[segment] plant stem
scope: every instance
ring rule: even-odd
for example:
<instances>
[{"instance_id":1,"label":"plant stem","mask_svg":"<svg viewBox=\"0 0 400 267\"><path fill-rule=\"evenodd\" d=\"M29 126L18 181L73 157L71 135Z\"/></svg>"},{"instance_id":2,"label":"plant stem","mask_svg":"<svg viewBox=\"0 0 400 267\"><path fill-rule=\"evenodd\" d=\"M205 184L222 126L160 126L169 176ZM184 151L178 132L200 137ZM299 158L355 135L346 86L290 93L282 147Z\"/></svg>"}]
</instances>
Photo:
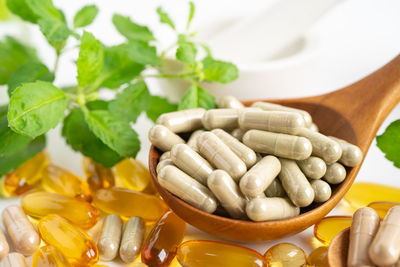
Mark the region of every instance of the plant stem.
<instances>
[{"instance_id":1,"label":"plant stem","mask_svg":"<svg viewBox=\"0 0 400 267\"><path fill-rule=\"evenodd\" d=\"M60 56L61 54L62 53L57 51L56 56L55 62L54 65L53 73L55 74L58 68Z\"/></svg>"}]
</instances>

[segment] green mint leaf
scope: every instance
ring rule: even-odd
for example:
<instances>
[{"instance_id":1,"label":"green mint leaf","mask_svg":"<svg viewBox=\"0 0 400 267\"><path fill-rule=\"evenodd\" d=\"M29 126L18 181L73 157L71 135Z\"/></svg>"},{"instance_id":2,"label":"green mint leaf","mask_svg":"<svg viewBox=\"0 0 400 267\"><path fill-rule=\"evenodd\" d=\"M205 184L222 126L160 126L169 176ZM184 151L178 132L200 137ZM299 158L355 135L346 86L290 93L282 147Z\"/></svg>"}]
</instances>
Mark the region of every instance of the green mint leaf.
<instances>
[{"instance_id":1,"label":"green mint leaf","mask_svg":"<svg viewBox=\"0 0 400 267\"><path fill-rule=\"evenodd\" d=\"M14 169L18 167L29 159L33 157L44 149L46 145L46 139L44 135L38 137L29 143L29 145L23 149L11 155L5 156L0 156L0 176L7 174L9 172Z\"/></svg>"},{"instance_id":2,"label":"green mint leaf","mask_svg":"<svg viewBox=\"0 0 400 267\"><path fill-rule=\"evenodd\" d=\"M50 83L42 81L38 81L31 83L26 83L16 89L13 93L10 99L8 114L8 120L10 128L19 134L34 138L45 133L52 128L54 128L64 117L64 113L66 109L67 105L66 95L59 89Z\"/></svg>"},{"instance_id":3,"label":"green mint leaf","mask_svg":"<svg viewBox=\"0 0 400 267\"><path fill-rule=\"evenodd\" d=\"M85 115L85 120L91 130L102 142L115 151L122 157L135 157L140 149L140 142L137 134L126 120L122 119L108 111L102 110L96 110L92 111L88 111Z\"/></svg>"},{"instance_id":4,"label":"green mint leaf","mask_svg":"<svg viewBox=\"0 0 400 267\"><path fill-rule=\"evenodd\" d=\"M189 13L187 25L187 30L190 26L190 25L195 13L195 6L193 2L191 0L189 3Z\"/></svg>"},{"instance_id":5,"label":"green mint leaf","mask_svg":"<svg viewBox=\"0 0 400 267\"><path fill-rule=\"evenodd\" d=\"M103 143L99 138L94 135L85 121L83 112L80 108L76 108L71 111L69 115L65 118L62 130L62 134L66 141L72 148L73 150L81 152L84 155L91 158L98 163L102 164L105 167L110 168L121 160L123 159L120 155ZM90 105L98 105L101 102L93 101L87 103L88 109L89 107L89 103L92 103ZM106 103L108 103L104 101L100 101ZM97 104L93 103L97 102Z\"/></svg>"},{"instance_id":6,"label":"green mint leaf","mask_svg":"<svg viewBox=\"0 0 400 267\"><path fill-rule=\"evenodd\" d=\"M109 105L109 111L131 122L135 122L142 111L146 111L150 108L152 99L149 91L144 81L140 81L127 87L120 93L116 96L115 100L111 101Z\"/></svg>"},{"instance_id":7,"label":"green mint leaf","mask_svg":"<svg viewBox=\"0 0 400 267\"><path fill-rule=\"evenodd\" d=\"M37 23L38 16L34 13L32 11L29 7L26 2L26 0L7 0L7 6L12 13L18 16L22 19L29 22L33 23Z\"/></svg>"},{"instance_id":8,"label":"green mint leaf","mask_svg":"<svg viewBox=\"0 0 400 267\"><path fill-rule=\"evenodd\" d=\"M68 27L64 21L60 21L52 18L49 18L45 17L47 18L42 18L38 20L38 23L41 31L48 41L50 45L54 47L58 52L62 50L66 43L66 41L71 33L70 29Z\"/></svg>"},{"instance_id":9,"label":"green mint leaf","mask_svg":"<svg viewBox=\"0 0 400 267\"><path fill-rule=\"evenodd\" d=\"M91 24L93 22L97 15L99 11L96 5L87 5L82 8L75 14L73 22L74 26L74 28L78 28L87 26Z\"/></svg>"},{"instance_id":10,"label":"green mint leaf","mask_svg":"<svg viewBox=\"0 0 400 267\"><path fill-rule=\"evenodd\" d=\"M170 103L167 99L159 96L152 96L151 104L150 108L146 111L147 117L151 119L154 123L161 114L176 111L177 109L177 105L175 104Z\"/></svg>"},{"instance_id":11,"label":"green mint leaf","mask_svg":"<svg viewBox=\"0 0 400 267\"><path fill-rule=\"evenodd\" d=\"M98 77L102 70L104 61L104 55L103 48L100 42L90 33L84 32L81 38L81 42L79 56L76 64L78 74L77 79L80 87L84 87L88 85L93 83Z\"/></svg>"},{"instance_id":12,"label":"green mint leaf","mask_svg":"<svg viewBox=\"0 0 400 267\"><path fill-rule=\"evenodd\" d=\"M376 137L377 145L384 154L385 152L385 157L389 160L393 162L396 167L400 168L400 120L396 120L390 124L382 135Z\"/></svg>"},{"instance_id":13,"label":"green mint leaf","mask_svg":"<svg viewBox=\"0 0 400 267\"><path fill-rule=\"evenodd\" d=\"M156 48L152 46L150 46L147 42L132 40L131 40L126 44L121 45L121 47L124 47L128 53L129 57L135 62L139 63L143 65L158 65L162 64L160 59L157 55Z\"/></svg>"},{"instance_id":14,"label":"green mint leaf","mask_svg":"<svg viewBox=\"0 0 400 267\"><path fill-rule=\"evenodd\" d=\"M96 100L90 101L86 103L86 107L90 110L107 110L110 103L104 100L98 100L100 99Z\"/></svg>"},{"instance_id":15,"label":"green mint leaf","mask_svg":"<svg viewBox=\"0 0 400 267\"><path fill-rule=\"evenodd\" d=\"M195 85L192 85L187 92L186 92L178 106L178 110L197 108L211 109L216 108L215 97L203 89Z\"/></svg>"},{"instance_id":16,"label":"green mint leaf","mask_svg":"<svg viewBox=\"0 0 400 267\"><path fill-rule=\"evenodd\" d=\"M212 57L211 48L210 50L209 46L203 43L198 44L201 46L206 54L206 57Z\"/></svg>"},{"instance_id":17,"label":"green mint leaf","mask_svg":"<svg viewBox=\"0 0 400 267\"><path fill-rule=\"evenodd\" d=\"M129 40L135 40L148 42L149 41L155 40L155 39L152 33L149 29L149 28L145 26L141 26L131 21L132 20L128 17L123 16L118 14L114 14L112 21L114 25L120 34L124 36Z\"/></svg>"},{"instance_id":18,"label":"green mint leaf","mask_svg":"<svg viewBox=\"0 0 400 267\"><path fill-rule=\"evenodd\" d=\"M219 61L221 60L216 60L210 57L206 57L206 58L202 60L203 66L204 79L211 82L228 83L233 81L238 78L238 74L239 72L237 66L229 62Z\"/></svg>"},{"instance_id":19,"label":"green mint leaf","mask_svg":"<svg viewBox=\"0 0 400 267\"><path fill-rule=\"evenodd\" d=\"M62 12L54 6L51 0L25 0L27 5L32 11L32 12L40 18L42 18L53 19L59 21L64 21L64 16Z\"/></svg>"},{"instance_id":20,"label":"green mint leaf","mask_svg":"<svg viewBox=\"0 0 400 267\"><path fill-rule=\"evenodd\" d=\"M175 29L175 27L174 23L167 13L161 8L163 7L158 7L156 11L157 12L159 16L160 22L168 25L173 29Z\"/></svg>"},{"instance_id":21,"label":"green mint leaf","mask_svg":"<svg viewBox=\"0 0 400 267\"><path fill-rule=\"evenodd\" d=\"M43 64L39 62L27 62L27 63L19 67L11 76L8 82L8 93L10 97L13 91L23 83L29 82L33 82L37 80L47 81L52 82L54 79L54 74L49 71L47 67Z\"/></svg>"},{"instance_id":22,"label":"green mint leaf","mask_svg":"<svg viewBox=\"0 0 400 267\"><path fill-rule=\"evenodd\" d=\"M184 63L192 65L196 62L196 58L197 50L194 43L187 41L185 36L183 35L179 35L178 40L178 47L176 53L176 59Z\"/></svg>"}]
</instances>

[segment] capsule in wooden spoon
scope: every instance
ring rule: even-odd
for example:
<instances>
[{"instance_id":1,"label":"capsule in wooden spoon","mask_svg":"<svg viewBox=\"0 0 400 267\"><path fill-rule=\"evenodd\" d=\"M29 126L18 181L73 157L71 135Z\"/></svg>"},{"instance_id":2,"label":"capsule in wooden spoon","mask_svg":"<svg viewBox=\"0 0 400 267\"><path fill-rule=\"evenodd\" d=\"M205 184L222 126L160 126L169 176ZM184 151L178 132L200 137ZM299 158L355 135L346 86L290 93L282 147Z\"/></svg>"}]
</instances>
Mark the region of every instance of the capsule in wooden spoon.
<instances>
[{"instance_id":1,"label":"capsule in wooden spoon","mask_svg":"<svg viewBox=\"0 0 400 267\"><path fill-rule=\"evenodd\" d=\"M230 95L226 96L218 97L216 100L216 104L218 108L222 108L239 109L244 108L244 106L239 100L232 96L228 96Z\"/></svg>"},{"instance_id":2,"label":"capsule in wooden spoon","mask_svg":"<svg viewBox=\"0 0 400 267\"><path fill-rule=\"evenodd\" d=\"M173 133L190 132L196 130L203 127L201 119L206 111L202 108L198 108L194 109L182 110L179 111L167 113L162 114L157 120L156 123L164 126L171 130Z\"/></svg>"},{"instance_id":3,"label":"capsule in wooden spoon","mask_svg":"<svg viewBox=\"0 0 400 267\"><path fill-rule=\"evenodd\" d=\"M162 125L155 125L150 129L148 137L151 143L158 148L163 151L170 151L175 144L184 144L185 142L183 139L174 133L166 127Z\"/></svg>"},{"instance_id":4,"label":"capsule in wooden spoon","mask_svg":"<svg viewBox=\"0 0 400 267\"><path fill-rule=\"evenodd\" d=\"M326 182L322 180L318 179L316 180L310 179L309 181L314 191L314 196L315 194L314 201L314 202L319 203L321 203L326 201L331 197L331 193L332 193L330 185Z\"/></svg>"},{"instance_id":5,"label":"capsule in wooden spoon","mask_svg":"<svg viewBox=\"0 0 400 267\"><path fill-rule=\"evenodd\" d=\"M265 192L266 197L285 197L286 195L286 193L283 188L278 178L275 178L265 191L264 194Z\"/></svg>"},{"instance_id":6,"label":"capsule in wooden spoon","mask_svg":"<svg viewBox=\"0 0 400 267\"><path fill-rule=\"evenodd\" d=\"M342 182L346 177L346 169L339 163L336 162L332 164L328 164L326 172L323 178L329 183L332 184L338 184Z\"/></svg>"},{"instance_id":7,"label":"capsule in wooden spoon","mask_svg":"<svg viewBox=\"0 0 400 267\"><path fill-rule=\"evenodd\" d=\"M297 165L298 164L300 168L307 177L311 179L319 179L325 175L327 167L325 162L321 159L317 157L311 156L310 157L304 160L297 161Z\"/></svg>"},{"instance_id":8,"label":"capsule in wooden spoon","mask_svg":"<svg viewBox=\"0 0 400 267\"><path fill-rule=\"evenodd\" d=\"M295 206L289 199L277 197L271 198L254 198L248 202L246 208L246 212L249 218L254 221L259 221L276 220L288 218L296 216L300 214L300 208Z\"/></svg>"},{"instance_id":9,"label":"capsule in wooden spoon","mask_svg":"<svg viewBox=\"0 0 400 267\"><path fill-rule=\"evenodd\" d=\"M212 109L205 112L202 118L202 122L205 128L209 130L220 128L221 129L228 130L232 130L239 127L238 122L239 113L237 109Z\"/></svg>"},{"instance_id":10,"label":"capsule in wooden spoon","mask_svg":"<svg viewBox=\"0 0 400 267\"><path fill-rule=\"evenodd\" d=\"M198 130L193 132L187 142L187 145L192 149L197 152L198 152L198 150L197 143L199 135L205 131L203 130ZM161 158L160 159L161 161Z\"/></svg>"},{"instance_id":11,"label":"capsule in wooden spoon","mask_svg":"<svg viewBox=\"0 0 400 267\"><path fill-rule=\"evenodd\" d=\"M338 142L341 147L343 152L342 155L339 160L342 163L346 166L351 167L353 167L361 163L363 156L362 152L360 148L346 141L345 140L330 136L330 138Z\"/></svg>"}]
</instances>

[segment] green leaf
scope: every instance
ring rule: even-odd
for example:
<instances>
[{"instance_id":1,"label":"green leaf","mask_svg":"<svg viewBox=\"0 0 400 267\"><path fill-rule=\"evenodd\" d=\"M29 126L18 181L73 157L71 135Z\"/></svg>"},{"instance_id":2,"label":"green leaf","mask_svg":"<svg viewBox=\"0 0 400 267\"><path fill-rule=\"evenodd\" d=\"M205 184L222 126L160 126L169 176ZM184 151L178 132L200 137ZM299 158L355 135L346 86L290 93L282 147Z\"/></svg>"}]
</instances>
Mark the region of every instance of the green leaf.
<instances>
[{"instance_id":1,"label":"green leaf","mask_svg":"<svg viewBox=\"0 0 400 267\"><path fill-rule=\"evenodd\" d=\"M54 128L64 117L64 113L67 105L66 96L63 91L62 91L50 83L42 81L38 81L31 83L26 83L16 89L11 96L8 113L9 127L19 134L28 136L34 138L45 133L52 128Z\"/></svg>"},{"instance_id":2,"label":"green leaf","mask_svg":"<svg viewBox=\"0 0 400 267\"><path fill-rule=\"evenodd\" d=\"M163 7L158 7L156 11L157 12L159 16L160 22L168 25L173 29L175 29L175 27L174 23L167 13L161 8Z\"/></svg>"},{"instance_id":3,"label":"green leaf","mask_svg":"<svg viewBox=\"0 0 400 267\"><path fill-rule=\"evenodd\" d=\"M98 100L100 99L96 100L90 101L86 103L86 107L90 110L107 110L110 103L104 100Z\"/></svg>"},{"instance_id":4,"label":"green leaf","mask_svg":"<svg viewBox=\"0 0 400 267\"><path fill-rule=\"evenodd\" d=\"M77 28L84 27L89 25L93 22L97 15L99 11L96 5L87 5L82 8L75 14L73 22L74 24L74 28Z\"/></svg>"},{"instance_id":5,"label":"green leaf","mask_svg":"<svg viewBox=\"0 0 400 267\"><path fill-rule=\"evenodd\" d=\"M135 62L145 65L157 65L161 64L161 60L160 59L157 55L156 48L152 46L150 46L147 42L132 40L125 44L121 45L121 47L124 47L128 53L129 57Z\"/></svg>"},{"instance_id":6,"label":"green leaf","mask_svg":"<svg viewBox=\"0 0 400 267\"><path fill-rule=\"evenodd\" d=\"M170 103L167 99L159 96L152 96L151 104L150 108L146 111L147 117L149 117L154 123L161 114L176 111L177 109L177 105L175 104Z\"/></svg>"},{"instance_id":7,"label":"green leaf","mask_svg":"<svg viewBox=\"0 0 400 267\"><path fill-rule=\"evenodd\" d=\"M142 111L146 111L150 108L152 99L149 91L146 85L143 81L141 81L127 87L120 93L116 96L115 100L111 101L109 105L109 111L131 122L135 122Z\"/></svg>"},{"instance_id":8,"label":"green leaf","mask_svg":"<svg viewBox=\"0 0 400 267\"><path fill-rule=\"evenodd\" d=\"M85 121L83 112L78 108L74 108L66 118L62 129L62 134L65 138L67 143L71 146L73 150L81 152L84 155L91 158L95 161L101 164L105 167L110 168L124 158L121 157L121 156L102 142L99 138L94 135ZM95 101L89 102L86 104L92 103L91 106Z\"/></svg>"},{"instance_id":9,"label":"green leaf","mask_svg":"<svg viewBox=\"0 0 400 267\"><path fill-rule=\"evenodd\" d=\"M25 0L27 4L34 14L38 16L40 18L44 18L51 19L59 21L64 21L64 17L63 13L54 6L51 0Z\"/></svg>"},{"instance_id":10,"label":"green leaf","mask_svg":"<svg viewBox=\"0 0 400 267\"><path fill-rule=\"evenodd\" d=\"M97 110L93 111L88 111L85 115L85 119L89 126L92 132L104 143L123 157L135 157L140 149L140 142L137 134L132 128L128 122L109 112L104 110Z\"/></svg>"},{"instance_id":11,"label":"green leaf","mask_svg":"<svg viewBox=\"0 0 400 267\"><path fill-rule=\"evenodd\" d=\"M178 47L176 53L176 59L184 63L193 65L196 61L196 58L197 50L194 43L187 41L185 36L183 35L179 35L178 42Z\"/></svg>"},{"instance_id":12,"label":"green leaf","mask_svg":"<svg viewBox=\"0 0 400 267\"><path fill-rule=\"evenodd\" d=\"M112 21L114 25L120 34L124 36L129 40L136 40L143 41L147 42L155 39L152 33L149 29L149 28L145 26L141 26L131 21L132 20L128 17L123 16L118 14L114 14Z\"/></svg>"},{"instance_id":13,"label":"green leaf","mask_svg":"<svg viewBox=\"0 0 400 267\"><path fill-rule=\"evenodd\" d=\"M238 68L233 64L229 62L227 62L216 60L210 57L206 57L206 58L202 60L203 66L204 79L211 82L228 83L233 81L238 78Z\"/></svg>"},{"instance_id":14,"label":"green leaf","mask_svg":"<svg viewBox=\"0 0 400 267\"><path fill-rule=\"evenodd\" d=\"M385 152L385 157L389 160L393 162L396 167L400 168L400 120L396 120L390 124L382 135L376 137L377 145L384 154Z\"/></svg>"},{"instance_id":15,"label":"green leaf","mask_svg":"<svg viewBox=\"0 0 400 267\"><path fill-rule=\"evenodd\" d=\"M46 139L44 135L42 135L31 141L29 145L23 149L11 155L5 156L0 156L0 176L7 174L7 173L16 168L29 159L33 157L44 149L46 144Z\"/></svg>"},{"instance_id":16,"label":"green leaf","mask_svg":"<svg viewBox=\"0 0 400 267\"><path fill-rule=\"evenodd\" d=\"M81 38L81 42L79 56L76 64L78 74L77 79L80 87L84 87L88 85L93 83L98 77L102 70L104 61L104 55L103 48L100 42L90 33L84 32Z\"/></svg>"},{"instance_id":17,"label":"green leaf","mask_svg":"<svg viewBox=\"0 0 400 267\"><path fill-rule=\"evenodd\" d=\"M11 12L18 16L22 19L26 21L28 21L32 23L36 23L38 18L38 16L34 13L32 11L29 7L26 2L26 0L7 0L7 6Z\"/></svg>"},{"instance_id":18,"label":"green leaf","mask_svg":"<svg viewBox=\"0 0 400 267\"><path fill-rule=\"evenodd\" d=\"M41 31L48 41L50 45L54 47L58 52L59 53L65 45L66 41L71 33L71 31L68 27L65 22L61 21L51 18L42 18L38 20L38 23Z\"/></svg>"},{"instance_id":19,"label":"green leaf","mask_svg":"<svg viewBox=\"0 0 400 267\"><path fill-rule=\"evenodd\" d=\"M47 67L43 64L39 62L28 62L21 66L13 73L8 82L8 95L11 96L14 90L23 83L29 82L33 82L37 80L47 81L52 82L54 79L54 74L49 71Z\"/></svg>"},{"instance_id":20,"label":"green leaf","mask_svg":"<svg viewBox=\"0 0 400 267\"><path fill-rule=\"evenodd\" d=\"M178 106L178 110L197 108L211 109L216 108L215 98L209 93L203 89L195 85L192 85L187 92L186 92Z\"/></svg>"},{"instance_id":21,"label":"green leaf","mask_svg":"<svg viewBox=\"0 0 400 267\"><path fill-rule=\"evenodd\" d=\"M194 16L195 12L195 6L193 2L191 0L189 3L189 9L190 7L189 13L187 25L187 28L189 28L191 22Z\"/></svg>"}]
</instances>

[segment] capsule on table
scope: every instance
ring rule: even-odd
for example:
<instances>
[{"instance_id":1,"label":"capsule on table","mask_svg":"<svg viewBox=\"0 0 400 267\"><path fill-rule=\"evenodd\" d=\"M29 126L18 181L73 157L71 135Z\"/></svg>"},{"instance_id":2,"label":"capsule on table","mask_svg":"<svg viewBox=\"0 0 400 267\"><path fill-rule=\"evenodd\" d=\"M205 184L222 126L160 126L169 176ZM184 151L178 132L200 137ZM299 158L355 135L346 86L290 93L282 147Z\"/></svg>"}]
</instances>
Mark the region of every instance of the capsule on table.
<instances>
[{"instance_id":1,"label":"capsule on table","mask_svg":"<svg viewBox=\"0 0 400 267\"><path fill-rule=\"evenodd\" d=\"M318 240L327 245L329 245L333 238L339 233L343 230L351 226L352 221L352 217L350 216L327 216L322 219L317 223L315 224L314 229L314 235Z\"/></svg>"},{"instance_id":2,"label":"capsule on table","mask_svg":"<svg viewBox=\"0 0 400 267\"><path fill-rule=\"evenodd\" d=\"M111 169L103 167L101 164L94 162L92 159L85 157L83 159L83 168L85 175L85 177L90 188L93 192L99 189L104 188L109 188L114 186L115 184L115 178L113 173Z\"/></svg>"},{"instance_id":3,"label":"capsule on table","mask_svg":"<svg viewBox=\"0 0 400 267\"><path fill-rule=\"evenodd\" d=\"M176 254L177 248L182 241L185 235L186 229L186 223L181 219L177 215L171 211L167 211L158 221L144 242L143 248L141 252L141 261L150 266L169 266L169 265Z\"/></svg>"},{"instance_id":4,"label":"capsule on table","mask_svg":"<svg viewBox=\"0 0 400 267\"><path fill-rule=\"evenodd\" d=\"M368 254L368 250L371 243L379 227L380 219L377 213L372 209L367 207L363 207L358 210L353 214L352 223L350 229L349 246L348 251L347 264L349 267L368 266L374 266L374 265L369 258Z\"/></svg>"},{"instance_id":5,"label":"capsule on table","mask_svg":"<svg viewBox=\"0 0 400 267\"><path fill-rule=\"evenodd\" d=\"M144 232L145 232L143 220L139 217L133 217L127 221L124 227L122 238L120 246L120 259L126 263L129 263L136 259L139 254L140 253L144 237Z\"/></svg>"},{"instance_id":6,"label":"capsule on table","mask_svg":"<svg viewBox=\"0 0 400 267\"><path fill-rule=\"evenodd\" d=\"M302 171L308 178L313 179L319 179L323 177L325 175L327 167L325 162L321 159L317 157L312 156L304 160L297 161L297 163Z\"/></svg>"},{"instance_id":7,"label":"capsule on table","mask_svg":"<svg viewBox=\"0 0 400 267\"><path fill-rule=\"evenodd\" d=\"M72 223L84 229L88 229L95 225L99 218L99 213L97 209L88 202L58 194L46 192L33 192L24 196L21 200L21 204L24 211L30 216L34 218L39 219L49 214L57 214L67 219Z\"/></svg>"},{"instance_id":8,"label":"capsule on table","mask_svg":"<svg viewBox=\"0 0 400 267\"><path fill-rule=\"evenodd\" d=\"M251 149L236 139L228 133L221 129L215 129L211 131L236 154L246 165L247 169L251 167L256 163L257 159L256 153Z\"/></svg>"},{"instance_id":9,"label":"capsule on table","mask_svg":"<svg viewBox=\"0 0 400 267\"><path fill-rule=\"evenodd\" d=\"M195 207L209 213L213 213L217 207L217 202L212 192L206 187L201 184L193 178L189 176L178 168L174 166L165 166L158 174L158 180L161 185L170 192Z\"/></svg>"},{"instance_id":10,"label":"capsule on table","mask_svg":"<svg viewBox=\"0 0 400 267\"><path fill-rule=\"evenodd\" d=\"M239 187L229 175L228 173L222 170L216 170L211 173L208 179L207 183L209 188L214 194L224 208L229 214L233 218L242 218L246 216L245 210L247 202L240 191Z\"/></svg>"},{"instance_id":11,"label":"capsule on table","mask_svg":"<svg viewBox=\"0 0 400 267\"><path fill-rule=\"evenodd\" d=\"M310 142L307 138L284 134L268 132L264 131L256 130L249 130L244 134L243 139L243 143L255 151L266 154L271 154L280 157L297 160L303 160L307 158L311 155L312 151L312 146Z\"/></svg>"},{"instance_id":12,"label":"capsule on table","mask_svg":"<svg viewBox=\"0 0 400 267\"><path fill-rule=\"evenodd\" d=\"M197 152L198 152L198 150L197 143L199 135L205 131L203 130L197 130L193 132L189 138L186 144L193 150Z\"/></svg>"},{"instance_id":13,"label":"capsule on table","mask_svg":"<svg viewBox=\"0 0 400 267\"><path fill-rule=\"evenodd\" d=\"M127 218L138 216L142 217L144 220L153 221L157 220L166 210L166 206L162 200L152 195L122 188L111 188L98 190L94 196L93 201L96 207L109 214L115 214Z\"/></svg>"},{"instance_id":14,"label":"capsule on table","mask_svg":"<svg viewBox=\"0 0 400 267\"><path fill-rule=\"evenodd\" d=\"M175 165L187 174L205 186L207 183L207 179L213 170L213 168L207 160L206 160L196 152L189 147L188 145L184 144L178 144L172 147L171 154L171 158Z\"/></svg>"},{"instance_id":15,"label":"capsule on table","mask_svg":"<svg viewBox=\"0 0 400 267\"><path fill-rule=\"evenodd\" d=\"M266 266L264 257L254 250L244 247L227 243L214 241L202 240L195 240L191 241L187 241L183 243L178 247L177 256L178 261L182 266L199 267L209 266L228 267L239 267L246 266L257 267Z\"/></svg>"},{"instance_id":16,"label":"capsule on table","mask_svg":"<svg viewBox=\"0 0 400 267\"><path fill-rule=\"evenodd\" d=\"M125 187L134 190L139 191L143 191L147 187L151 185L150 179L151 181L151 176L149 171L140 161L130 158L126 158L120 162L115 165L115 172L117 177L122 183Z\"/></svg>"},{"instance_id":17,"label":"capsule on table","mask_svg":"<svg viewBox=\"0 0 400 267\"><path fill-rule=\"evenodd\" d=\"M237 181L243 176L247 169L245 164L225 143L219 138L214 134L210 132L204 132L199 136L198 143L198 147L200 154L206 158L210 163L214 165L218 168L227 171L230 176L236 181Z\"/></svg>"},{"instance_id":18,"label":"capsule on table","mask_svg":"<svg viewBox=\"0 0 400 267\"><path fill-rule=\"evenodd\" d=\"M400 205L400 203L391 202L383 201L376 201L378 202L373 202L367 205L369 207L375 210L381 219L383 219L387 214L387 213L393 206Z\"/></svg>"},{"instance_id":19,"label":"capsule on table","mask_svg":"<svg viewBox=\"0 0 400 267\"><path fill-rule=\"evenodd\" d=\"M342 149L342 155L339 160L342 163L346 166L351 167L353 167L361 163L363 156L363 154L361 150L358 146L352 144L346 141L345 140L330 136L330 138L338 142Z\"/></svg>"},{"instance_id":20,"label":"capsule on table","mask_svg":"<svg viewBox=\"0 0 400 267\"><path fill-rule=\"evenodd\" d=\"M286 193L283 188L278 178L275 178L272 182L264 192L267 198L268 197L285 197L286 195Z\"/></svg>"},{"instance_id":21,"label":"capsule on table","mask_svg":"<svg viewBox=\"0 0 400 267\"><path fill-rule=\"evenodd\" d=\"M316 267L324 267L329 266L328 263L328 257L327 259L328 251L328 247L324 246L317 248L310 253L307 259L307 266Z\"/></svg>"},{"instance_id":22,"label":"capsule on table","mask_svg":"<svg viewBox=\"0 0 400 267\"><path fill-rule=\"evenodd\" d=\"M202 120L203 115L206 111L202 108L198 108L194 109L182 110L179 111L167 113L162 114L157 120L156 123L162 125L166 127L175 133L186 132L190 132L198 129L203 127Z\"/></svg>"},{"instance_id":23,"label":"capsule on table","mask_svg":"<svg viewBox=\"0 0 400 267\"><path fill-rule=\"evenodd\" d=\"M212 109L205 112L202 118L202 123L205 128L209 130L220 128L226 130L232 130L236 128L238 128L238 114L239 114L237 109Z\"/></svg>"},{"instance_id":24,"label":"capsule on table","mask_svg":"<svg viewBox=\"0 0 400 267\"><path fill-rule=\"evenodd\" d=\"M246 212L249 218L254 221L258 221L277 220L294 217L300 214L300 208L296 206L287 198L274 197L272 198L254 198L248 202L246 208Z\"/></svg>"},{"instance_id":25,"label":"capsule on table","mask_svg":"<svg viewBox=\"0 0 400 267\"><path fill-rule=\"evenodd\" d=\"M107 261L111 261L117 256L120 244L121 239L122 227L122 221L120 217L112 214L105 217L100 233L97 245L99 253L100 260Z\"/></svg>"},{"instance_id":26,"label":"capsule on table","mask_svg":"<svg viewBox=\"0 0 400 267\"><path fill-rule=\"evenodd\" d=\"M174 133L166 127L162 125L156 125L151 128L149 132L148 137L151 143L162 151L170 151L174 144L184 144L185 142L183 139Z\"/></svg>"},{"instance_id":27,"label":"capsule on table","mask_svg":"<svg viewBox=\"0 0 400 267\"><path fill-rule=\"evenodd\" d=\"M293 267L306 266L306 255L304 251L296 245L289 243L280 243L269 248L265 253L264 256L266 260L267 266L278 266Z\"/></svg>"},{"instance_id":28,"label":"capsule on table","mask_svg":"<svg viewBox=\"0 0 400 267\"><path fill-rule=\"evenodd\" d=\"M168 166L166 165L170 165L175 166L174 162L170 159L164 159L166 160L159 161L159 162L156 167L156 172L159 173L163 167Z\"/></svg>"},{"instance_id":29,"label":"capsule on table","mask_svg":"<svg viewBox=\"0 0 400 267\"><path fill-rule=\"evenodd\" d=\"M330 185L326 182L322 180L318 180L320 179L314 180L310 179L309 181L314 191L314 196L315 194L314 201L314 202L319 203L325 202L326 201L330 198L332 193Z\"/></svg>"},{"instance_id":30,"label":"capsule on table","mask_svg":"<svg viewBox=\"0 0 400 267\"><path fill-rule=\"evenodd\" d=\"M323 177L328 183L333 184L338 184L342 182L343 182L346 177L346 169L339 163L335 162L335 163L327 165L327 169L325 174Z\"/></svg>"},{"instance_id":31,"label":"capsule on table","mask_svg":"<svg viewBox=\"0 0 400 267\"><path fill-rule=\"evenodd\" d=\"M38 224L38 228L40 235L46 244L50 245L61 251L71 264L84 265L91 265L97 263L99 256L97 246L90 236L83 231L68 222L67 220L60 216L55 214L50 214L40 220Z\"/></svg>"},{"instance_id":32,"label":"capsule on table","mask_svg":"<svg viewBox=\"0 0 400 267\"><path fill-rule=\"evenodd\" d=\"M242 141L243 135L244 135L246 131L240 128L237 128L233 130L229 133L233 136L233 137L240 141Z\"/></svg>"},{"instance_id":33,"label":"capsule on table","mask_svg":"<svg viewBox=\"0 0 400 267\"><path fill-rule=\"evenodd\" d=\"M400 206L395 206L391 208L382 222L369 248L369 256L372 261L375 265L382 266L388 266L394 264L399 260L400 254Z\"/></svg>"},{"instance_id":34,"label":"capsule on table","mask_svg":"<svg viewBox=\"0 0 400 267\"><path fill-rule=\"evenodd\" d=\"M29 266L27 261L25 257L22 254L18 253L10 253L0 261L0 267L27 267Z\"/></svg>"},{"instance_id":35,"label":"capsule on table","mask_svg":"<svg viewBox=\"0 0 400 267\"><path fill-rule=\"evenodd\" d=\"M31 223L28 219L23 210L18 206L12 205L3 210L2 215L2 220L9 238L16 252L18 252L26 256L32 255L39 246L40 242L40 237Z\"/></svg>"},{"instance_id":36,"label":"capsule on table","mask_svg":"<svg viewBox=\"0 0 400 267\"><path fill-rule=\"evenodd\" d=\"M240 188L243 194L250 197L255 197L263 193L268 187L279 173L281 170L281 165L279 161L276 157L272 156L267 156L262 159L247 172L240 180Z\"/></svg>"},{"instance_id":37,"label":"capsule on table","mask_svg":"<svg viewBox=\"0 0 400 267\"><path fill-rule=\"evenodd\" d=\"M56 248L52 246L43 246L41 247L34 253L32 261L32 267L69 267L71 266L66 257Z\"/></svg>"},{"instance_id":38,"label":"capsule on table","mask_svg":"<svg viewBox=\"0 0 400 267\"><path fill-rule=\"evenodd\" d=\"M0 228L0 259L4 258L9 252L10 251L8 242L2 230Z\"/></svg>"}]
</instances>

